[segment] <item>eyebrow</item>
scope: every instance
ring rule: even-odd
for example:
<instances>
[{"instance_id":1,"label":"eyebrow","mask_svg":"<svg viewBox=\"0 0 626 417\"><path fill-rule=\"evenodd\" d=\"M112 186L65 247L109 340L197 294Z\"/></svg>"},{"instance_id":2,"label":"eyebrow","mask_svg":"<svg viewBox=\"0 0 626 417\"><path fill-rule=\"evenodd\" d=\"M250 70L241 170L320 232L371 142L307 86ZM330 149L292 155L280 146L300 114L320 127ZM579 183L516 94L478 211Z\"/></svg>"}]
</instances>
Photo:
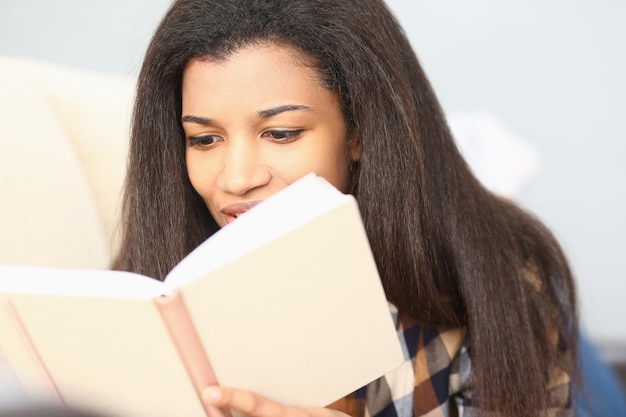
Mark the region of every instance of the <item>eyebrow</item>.
<instances>
[{"instance_id":1,"label":"eyebrow","mask_svg":"<svg viewBox=\"0 0 626 417\"><path fill-rule=\"evenodd\" d=\"M261 110L256 113L258 118L263 119L275 116L284 112L293 111L312 111L312 108L302 105L288 104L275 107L269 109ZM209 118L191 115L186 115L181 118L182 123L193 123L205 126L211 125L213 122L213 120Z\"/></svg>"},{"instance_id":2,"label":"eyebrow","mask_svg":"<svg viewBox=\"0 0 626 417\"><path fill-rule=\"evenodd\" d=\"M257 116L262 119L268 118L279 114L284 112L291 111L296 111L300 110L307 111L313 110L309 107L302 105L286 104L288 105L283 105L268 109L259 111L257 112Z\"/></svg>"},{"instance_id":3,"label":"eyebrow","mask_svg":"<svg viewBox=\"0 0 626 417\"><path fill-rule=\"evenodd\" d=\"M212 119L208 118L195 116L191 115L186 115L181 118L181 122L193 123L202 125L207 126L211 124L212 123Z\"/></svg>"}]
</instances>

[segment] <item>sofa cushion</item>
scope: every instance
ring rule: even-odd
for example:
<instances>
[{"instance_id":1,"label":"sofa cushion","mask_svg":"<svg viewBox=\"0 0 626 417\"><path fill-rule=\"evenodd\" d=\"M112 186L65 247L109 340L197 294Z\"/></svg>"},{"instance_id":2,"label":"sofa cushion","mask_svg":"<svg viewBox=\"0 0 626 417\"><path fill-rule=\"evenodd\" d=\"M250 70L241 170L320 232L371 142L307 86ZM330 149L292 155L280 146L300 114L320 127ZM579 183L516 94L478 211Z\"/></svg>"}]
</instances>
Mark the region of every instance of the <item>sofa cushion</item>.
<instances>
[{"instance_id":1,"label":"sofa cushion","mask_svg":"<svg viewBox=\"0 0 626 417\"><path fill-rule=\"evenodd\" d=\"M114 245L116 222L125 167L130 111L134 83L131 78L103 74L18 58L0 58L0 231L0 262L48 266L102 268L109 265Z\"/></svg>"}]
</instances>

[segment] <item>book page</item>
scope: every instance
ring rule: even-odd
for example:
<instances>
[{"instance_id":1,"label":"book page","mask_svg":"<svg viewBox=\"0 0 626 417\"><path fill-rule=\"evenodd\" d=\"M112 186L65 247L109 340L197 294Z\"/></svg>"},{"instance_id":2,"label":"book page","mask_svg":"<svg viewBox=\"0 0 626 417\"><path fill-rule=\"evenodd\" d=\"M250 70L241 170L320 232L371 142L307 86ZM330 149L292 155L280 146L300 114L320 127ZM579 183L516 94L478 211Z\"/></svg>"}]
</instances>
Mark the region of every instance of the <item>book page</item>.
<instances>
[{"instance_id":1,"label":"book page","mask_svg":"<svg viewBox=\"0 0 626 417\"><path fill-rule=\"evenodd\" d=\"M296 228L322 213L332 209L352 197L343 194L323 178L312 174L308 174L272 196L242 215L235 221L217 232L193 251L175 267L165 279L168 294L176 288L210 271L220 267Z\"/></svg>"},{"instance_id":2,"label":"book page","mask_svg":"<svg viewBox=\"0 0 626 417\"><path fill-rule=\"evenodd\" d=\"M156 304L152 299L137 299L60 296L41 296L29 294L13 294L11 300L54 384L64 403L80 409L93 410L99 414L110 416L157 417L185 416L190 417L205 417L205 411L167 329Z\"/></svg>"},{"instance_id":3,"label":"book page","mask_svg":"<svg viewBox=\"0 0 626 417\"><path fill-rule=\"evenodd\" d=\"M0 293L44 294L55 295L90 296L132 298L150 298L161 295L163 290L163 283L154 279L128 272L116 271L67 269L11 265L0 265Z\"/></svg>"},{"instance_id":4,"label":"book page","mask_svg":"<svg viewBox=\"0 0 626 417\"><path fill-rule=\"evenodd\" d=\"M256 392L283 403L301 407L322 407L356 390L397 367L404 361L389 308L354 198L349 195L342 204L318 216L295 229L248 253L243 257L181 287L181 292L220 384ZM253 236L243 235L244 240Z\"/></svg>"},{"instance_id":5,"label":"book page","mask_svg":"<svg viewBox=\"0 0 626 417\"><path fill-rule=\"evenodd\" d=\"M60 403L60 397L33 345L13 307L8 297L0 294L0 382L3 390L7 388L6 384L13 384L14 396L25 401L34 399Z\"/></svg>"}]
</instances>

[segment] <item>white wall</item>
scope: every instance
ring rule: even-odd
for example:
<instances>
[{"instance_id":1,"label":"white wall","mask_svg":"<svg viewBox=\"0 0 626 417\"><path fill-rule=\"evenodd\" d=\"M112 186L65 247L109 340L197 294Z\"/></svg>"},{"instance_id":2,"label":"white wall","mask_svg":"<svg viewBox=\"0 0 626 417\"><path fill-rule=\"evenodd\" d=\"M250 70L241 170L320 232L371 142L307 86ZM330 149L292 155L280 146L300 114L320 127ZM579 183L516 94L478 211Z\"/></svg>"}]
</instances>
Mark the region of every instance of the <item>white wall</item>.
<instances>
[{"instance_id":1,"label":"white wall","mask_svg":"<svg viewBox=\"0 0 626 417\"><path fill-rule=\"evenodd\" d=\"M536 147L543 162L535 180L520 197L521 203L539 216L557 235L571 261L579 286L584 327L596 339L626 339L626 128L626 2L614 0L565 0L510 2L495 0L450 0L428 1L388 0L409 36L447 112L487 110Z\"/></svg>"},{"instance_id":2,"label":"white wall","mask_svg":"<svg viewBox=\"0 0 626 417\"><path fill-rule=\"evenodd\" d=\"M564 246L578 280L584 326L594 339L626 340L626 127L626 3L618 0L566 0L511 2L492 0L387 0L407 32L446 110L450 112L489 111L514 132L533 144L542 158L541 171L519 199L520 203L535 213L553 230ZM136 74L151 33L169 4L169 0L119 0L95 1L73 0L0 0L0 54L26 56L115 73Z\"/></svg>"},{"instance_id":3,"label":"white wall","mask_svg":"<svg viewBox=\"0 0 626 417\"><path fill-rule=\"evenodd\" d=\"M108 72L134 75L138 73L144 53L153 31L170 4L169 0L0 0L0 54L32 57L59 63Z\"/></svg>"}]
</instances>

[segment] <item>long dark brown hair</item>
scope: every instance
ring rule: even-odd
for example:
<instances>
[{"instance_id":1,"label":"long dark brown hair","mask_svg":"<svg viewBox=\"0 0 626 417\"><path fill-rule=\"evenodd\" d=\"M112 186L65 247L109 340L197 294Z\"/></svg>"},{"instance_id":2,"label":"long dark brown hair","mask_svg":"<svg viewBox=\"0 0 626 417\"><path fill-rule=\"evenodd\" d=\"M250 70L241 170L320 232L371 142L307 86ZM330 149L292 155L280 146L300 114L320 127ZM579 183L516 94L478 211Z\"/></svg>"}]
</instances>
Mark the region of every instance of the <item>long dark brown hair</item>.
<instances>
[{"instance_id":1,"label":"long dark brown hair","mask_svg":"<svg viewBox=\"0 0 626 417\"><path fill-rule=\"evenodd\" d=\"M259 43L278 43L294 47L311 57L325 85L339 96L348 126L362 145L362 157L353 175L354 190L388 299L400 309L428 327L468 327L475 387L482 408L499 411L499 415L532 416L548 405L547 387L550 369L563 366L573 375L577 341L577 313L573 280L567 263L553 235L528 213L487 191L474 177L455 146L438 101L403 31L381 0L180 0L173 4L154 35L139 77L124 201L122 247L113 267L163 279L170 269L218 227L188 180L185 164L185 142L181 122L181 79L186 64L193 58L223 59L242 47ZM570 364L560 363L562 349L569 350Z\"/></svg>"}]
</instances>

